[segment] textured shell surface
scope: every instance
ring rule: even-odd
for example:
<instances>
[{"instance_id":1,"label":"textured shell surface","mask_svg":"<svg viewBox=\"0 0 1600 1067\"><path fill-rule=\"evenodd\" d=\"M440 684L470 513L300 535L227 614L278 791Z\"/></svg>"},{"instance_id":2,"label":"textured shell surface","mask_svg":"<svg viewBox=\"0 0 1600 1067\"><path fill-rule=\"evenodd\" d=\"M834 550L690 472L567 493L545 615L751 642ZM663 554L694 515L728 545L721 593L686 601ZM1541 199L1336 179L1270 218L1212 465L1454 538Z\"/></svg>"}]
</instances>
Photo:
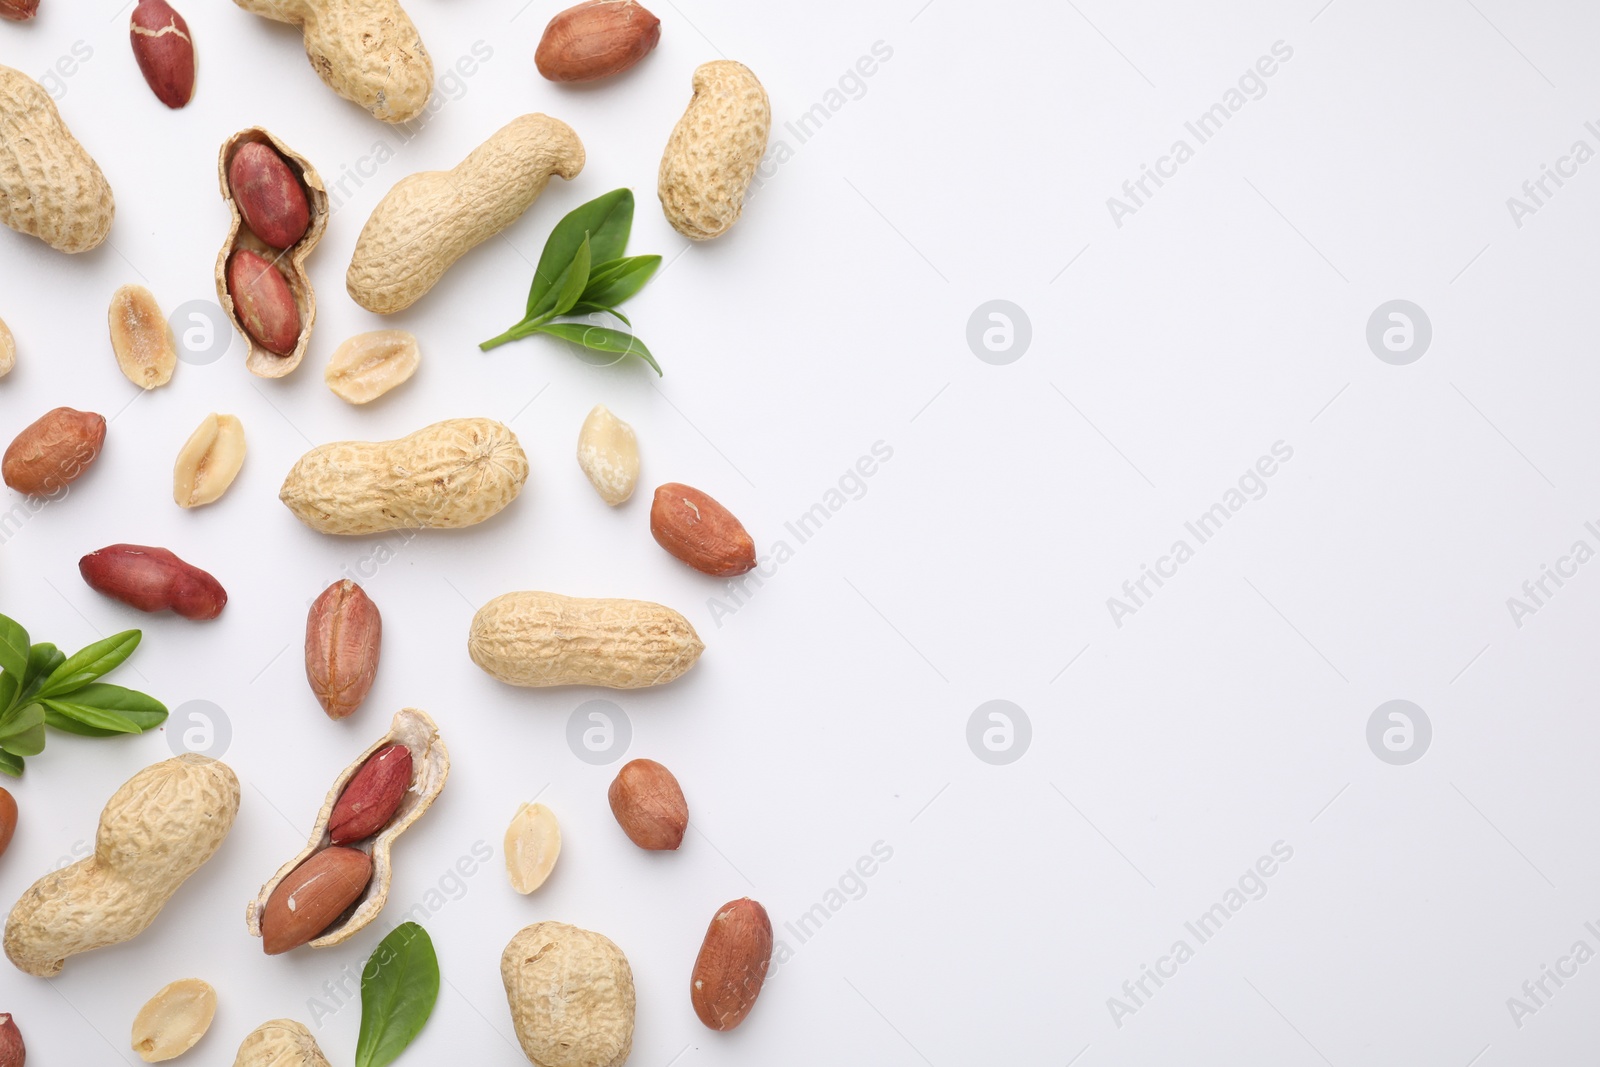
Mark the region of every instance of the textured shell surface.
<instances>
[{"instance_id":1,"label":"textured shell surface","mask_svg":"<svg viewBox=\"0 0 1600 1067\"><path fill-rule=\"evenodd\" d=\"M395 714L388 732L372 744L344 769L330 788L305 847L281 867L246 907L246 928L252 936L261 937L261 916L276 886L305 861L331 844L329 826L333 810L348 783L374 753L392 744L403 744L410 750L413 761L413 782L395 813L379 834L351 846L370 853L374 865L371 880L349 915L307 943L317 949L343 943L375 920L387 902L393 875L392 851L396 840L426 812L441 793L450 772L450 757L433 719L420 709L405 708Z\"/></svg>"},{"instance_id":2,"label":"textured shell surface","mask_svg":"<svg viewBox=\"0 0 1600 1067\"><path fill-rule=\"evenodd\" d=\"M331 1067L311 1033L304 1025L290 1019L277 1019L265 1023L249 1033L241 1044L233 1067Z\"/></svg>"},{"instance_id":3,"label":"textured shell surface","mask_svg":"<svg viewBox=\"0 0 1600 1067\"><path fill-rule=\"evenodd\" d=\"M511 429L489 418L451 419L426 427L404 438L385 442L339 441L310 451L293 466L280 489L280 500L310 528L326 534L363 535L400 529L457 528L478 524L498 513L517 497L529 474L528 458Z\"/></svg>"},{"instance_id":4,"label":"textured shell surface","mask_svg":"<svg viewBox=\"0 0 1600 1067\"><path fill-rule=\"evenodd\" d=\"M364 308L382 315L402 310L428 292L452 265L473 248L520 218L542 193L553 173L569 180L581 173L585 160L583 145L570 125L542 114L525 114L503 126L450 171L423 171L402 179L383 197L362 229L347 274L347 291Z\"/></svg>"},{"instance_id":5,"label":"textured shell surface","mask_svg":"<svg viewBox=\"0 0 1600 1067\"><path fill-rule=\"evenodd\" d=\"M43 877L30 888L12 910L5 929L5 952L26 973L48 977L60 972L67 956L128 940L147 928L181 884L214 854L231 827L240 802L239 781L227 765L197 754L186 754L145 768L115 792L102 813L93 856Z\"/></svg>"},{"instance_id":6,"label":"textured shell surface","mask_svg":"<svg viewBox=\"0 0 1600 1067\"><path fill-rule=\"evenodd\" d=\"M493 599L474 615L469 638L469 652L474 662L497 680L522 687L593 685L625 689L669 683L691 669L705 647L689 620L673 609L652 602L628 599L587 599L535 591L509 593Z\"/></svg>"},{"instance_id":7,"label":"textured shell surface","mask_svg":"<svg viewBox=\"0 0 1600 1067\"><path fill-rule=\"evenodd\" d=\"M764 88L750 69L735 61L717 60L702 65L694 72L692 101L671 134L658 174L658 193L667 219L679 233L693 240L710 240L727 231L739 219L747 190L766 150L771 126L770 104Z\"/></svg>"},{"instance_id":8,"label":"textured shell surface","mask_svg":"<svg viewBox=\"0 0 1600 1067\"><path fill-rule=\"evenodd\" d=\"M434 76L432 60L412 20L396 0L234 0L239 7L254 14L300 27L309 61L319 77L340 96L360 106L382 121L393 123L407 122L422 113L432 94Z\"/></svg>"},{"instance_id":9,"label":"textured shell surface","mask_svg":"<svg viewBox=\"0 0 1600 1067\"><path fill-rule=\"evenodd\" d=\"M631 1053L636 1001L631 967L620 948L604 935L559 922L539 922L525 928L513 937L502 954L501 972L519 1041L529 1060L538 1067L620 1067Z\"/></svg>"},{"instance_id":10,"label":"textured shell surface","mask_svg":"<svg viewBox=\"0 0 1600 1067\"><path fill-rule=\"evenodd\" d=\"M115 212L112 190L97 164L67 128L51 96L36 80L14 69L0 65L0 224L39 238L57 250L69 253L85 252L100 245L109 234Z\"/></svg>"}]
</instances>

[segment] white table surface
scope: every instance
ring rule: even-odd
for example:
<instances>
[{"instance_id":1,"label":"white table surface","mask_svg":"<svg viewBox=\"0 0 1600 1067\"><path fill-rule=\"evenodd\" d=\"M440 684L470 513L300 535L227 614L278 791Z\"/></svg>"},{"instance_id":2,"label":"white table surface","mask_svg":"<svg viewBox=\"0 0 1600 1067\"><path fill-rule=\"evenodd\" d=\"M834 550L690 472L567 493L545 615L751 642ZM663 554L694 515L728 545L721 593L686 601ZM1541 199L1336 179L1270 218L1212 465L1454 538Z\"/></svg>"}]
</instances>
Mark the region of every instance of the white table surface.
<instances>
[{"instance_id":1,"label":"white table surface","mask_svg":"<svg viewBox=\"0 0 1600 1067\"><path fill-rule=\"evenodd\" d=\"M17 334L18 369L0 385L0 437L62 403L112 417L105 454L65 500L28 517L0 548L0 609L64 646L137 625L146 642L114 679L153 692L175 710L166 730L119 742L55 736L14 789L24 817L0 871L7 903L52 865L87 850L101 805L121 781L188 742L227 760L245 784L233 834L142 937L70 962L60 979L0 978L38 1066L127 1061L131 1016L160 984L192 974L218 987L217 1022L187 1062L227 1065L246 1031L277 1015L309 1022L335 1065L352 1061L360 1015L351 981L387 922L337 948L266 959L242 922L255 888L299 847L334 775L407 705L437 717L455 762L444 797L400 843L389 918L420 904L448 984L407 1062L520 1063L496 965L521 925L554 918L606 932L628 952L640 990L635 1065L714 1064L1568 1064L1591 1052L1600 963L1587 963L1536 1006L1521 989L1583 942L1600 951L1594 825L1600 564L1584 565L1519 625L1506 601L1595 532L1593 270L1584 248L1600 221L1600 162L1584 166L1518 220L1506 202L1581 141L1598 150L1597 11L1574 3L1308 1L1290 4L815 3L787 12L716 0L664 0L661 47L631 74L596 89L559 89L536 76L530 55L554 2L413 0L409 7L441 72L439 110L411 130L381 125L314 78L295 33L223 3L182 5L202 54L198 99L173 114L144 88L126 45L126 7L47 0L36 24L0 26L0 61L53 80L64 116L117 190L117 222L105 247L74 258L0 231L0 314ZM169 311L214 300L212 266L226 226L214 161L225 136L263 124L313 161L341 202L310 265L321 300L310 356L286 381L252 379L238 338L220 359L184 362L169 387L141 396L115 370L103 314L117 285L146 283ZM346 298L342 276L366 213L402 175L451 165L512 116L539 109L573 124L590 161L406 313L380 320ZM527 491L501 517L469 531L340 541L309 532L274 499L284 472L313 442L396 437L446 417L508 421L534 465ZM476 606L518 588L660 600L687 613L709 645L694 672L655 692L513 691L475 669L463 645ZM514 323L545 234L572 206L622 184L639 194L632 250L672 262L626 310L668 371L592 366L545 339L480 354L474 344ZM774 159L731 235L689 248L656 209L655 167L697 64L724 54L757 70L774 102ZM308 694L298 650L308 601L339 576L359 577L385 615L384 664L366 707L330 723ZM714 1035L690 1012L687 973L712 910L746 893L767 904L787 955L743 1028ZM585 763L566 740L575 710L609 699L631 724L625 755L661 759L684 783L694 822L681 853L646 855L622 838L604 798L624 751ZM650 489L672 479L710 491L783 561L743 603L662 553L647 533ZM231 598L217 623L142 616L85 588L77 557L116 541L164 545L218 575ZM392 325L417 333L425 360L413 382L366 410L345 406L320 381L330 351L350 333ZM223 502L190 514L169 500L172 457L211 410L243 419L250 459ZM639 494L616 512L602 506L572 459L578 424L599 401L637 427L645 458ZM515 806L536 796L560 815L566 846L553 879L528 899L508 889L499 842ZM1368 318L1394 299L1423 309L1432 343L1381 359L1367 343ZM1391 699L1421 707L1432 736L1422 755L1368 747L1368 720ZM1187 128L1280 43L1280 58L1204 144ZM1107 605L1181 539L1194 551L1130 615ZM1204 544L1186 528L1244 477L1237 508ZM1107 205L1146 164L1171 174L1129 213ZM991 300L1012 303L1010 350L983 350ZM982 743L992 700L1011 702L1009 751ZM1229 918L1203 942L1185 926L1221 902ZM785 527L820 503L830 518L803 542ZM848 475L874 448L893 454L858 481Z\"/></svg>"}]
</instances>

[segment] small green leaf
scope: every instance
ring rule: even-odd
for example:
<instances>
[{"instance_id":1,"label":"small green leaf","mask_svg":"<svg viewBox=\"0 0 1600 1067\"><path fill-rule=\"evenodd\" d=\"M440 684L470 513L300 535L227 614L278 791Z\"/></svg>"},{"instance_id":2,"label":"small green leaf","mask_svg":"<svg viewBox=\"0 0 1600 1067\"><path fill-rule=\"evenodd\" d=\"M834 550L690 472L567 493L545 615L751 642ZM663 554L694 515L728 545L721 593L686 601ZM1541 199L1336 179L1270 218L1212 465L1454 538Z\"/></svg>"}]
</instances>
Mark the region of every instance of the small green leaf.
<instances>
[{"instance_id":1,"label":"small green leaf","mask_svg":"<svg viewBox=\"0 0 1600 1067\"><path fill-rule=\"evenodd\" d=\"M385 937L369 959L362 973L361 990L362 1014L355 1060L356 1067L384 1067L398 1057L423 1028L434 1008L440 988L440 975L435 951L428 933L416 923L405 922Z\"/></svg>"},{"instance_id":2,"label":"small green leaf","mask_svg":"<svg viewBox=\"0 0 1600 1067\"><path fill-rule=\"evenodd\" d=\"M613 329L576 323L552 323L538 327L536 331L552 335L595 351L617 354L621 356L637 355L648 363L660 375L664 374L659 365L642 341L632 335Z\"/></svg>"},{"instance_id":3,"label":"small green leaf","mask_svg":"<svg viewBox=\"0 0 1600 1067\"><path fill-rule=\"evenodd\" d=\"M132 734L143 732L138 724L118 712L47 698L40 702L45 706L46 721L60 729L76 732L62 722L74 722L93 729L110 733Z\"/></svg>"},{"instance_id":4,"label":"small green leaf","mask_svg":"<svg viewBox=\"0 0 1600 1067\"><path fill-rule=\"evenodd\" d=\"M141 631L128 630L91 644L68 658L51 672L35 695L39 697L57 697L62 696L106 674L128 658L141 641Z\"/></svg>"},{"instance_id":5,"label":"small green leaf","mask_svg":"<svg viewBox=\"0 0 1600 1067\"><path fill-rule=\"evenodd\" d=\"M29 637L26 630L19 624L7 616L0 615L0 667L19 677L25 676L29 655Z\"/></svg>"},{"instance_id":6,"label":"small green leaf","mask_svg":"<svg viewBox=\"0 0 1600 1067\"><path fill-rule=\"evenodd\" d=\"M16 699L19 703L31 700L48 676L65 661L66 657L54 644L46 642L33 645L30 650L26 675L24 679L22 690Z\"/></svg>"},{"instance_id":7,"label":"small green leaf","mask_svg":"<svg viewBox=\"0 0 1600 1067\"><path fill-rule=\"evenodd\" d=\"M113 712L134 722L141 731L147 731L161 725L168 718L168 709L159 701L147 694L110 683L91 683L73 692L68 699L70 703L85 707Z\"/></svg>"},{"instance_id":8,"label":"small green leaf","mask_svg":"<svg viewBox=\"0 0 1600 1067\"><path fill-rule=\"evenodd\" d=\"M554 303L548 312L549 317L556 317L567 314L572 307L581 299L588 283L591 254L590 243L587 235L579 248L556 295Z\"/></svg>"},{"instance_id":9,"label":"small green leaf","mask_svg":"<svg viewBox=\"0 0 1600 1067\"><path fill-rule=\"evenodd\" d=\"M634 208L634 199L631 190L624 188L612 191L582 205L567 214L550 233L535 272L526 307L527 318L536 318L541 311L540 305L557 287L565 270L575 257L586 236L590 242L593 261L604 262L622 257L630 231Z\"/></svg>"},{"instance_id":10,"label":"small green leaf","mask_svg":"<svg viewBox=\"0 0 1600 1067\"><path fill-rule=\"evenodd\" d=\"M42 721L26 731L0 742L0 747L15 756L24 757L37 755L44 749L46 741L45 723Z\"/></svg>"},{"instance_id":11,"label":"small green leaf","mask_svg":"<svg viewBox=\"0 0 1600 1067\"><path fill-rule=\"evenodd\" d=\"M0 773L16 778L22 777L24 769L24 760L20 757L0 749Z\"/></svg>"},{"instance_id":12,"label":"small green leaf","mask_svg":"<svg viewBox=\"0 0 1600 1067\"><path fill-rule=\"evenodd\" d=\"M0 723L0 743L5 743L11 738L29 731L44 722L44 710L39 704L29 704L11 711ZM27 755L33 753L21 753Z\"/></svg>"},{"instance_id":13,"label":"small green leaf","mask_svg":"<svg viewBox=\"0 0 1600 1067\"><path fill-rule=\"evenodd\" d=\"M622 261L622 266L609 272L606 276L591 279L582 296L582 301L614 308L633 296L649 281L663 261L659 255L633 257Z\"/></svg>"},{"instance_id":14,"label":"small green leaf","mask_svg":"<svg viewBox=\"0 0 1600 1067\"><path fill-rule=\"evenodd\" d=\"M19 677L8 671L0 671L0 715L10 709L16 701L21 687L21 681Z\"/></svg>"}]
</instances>

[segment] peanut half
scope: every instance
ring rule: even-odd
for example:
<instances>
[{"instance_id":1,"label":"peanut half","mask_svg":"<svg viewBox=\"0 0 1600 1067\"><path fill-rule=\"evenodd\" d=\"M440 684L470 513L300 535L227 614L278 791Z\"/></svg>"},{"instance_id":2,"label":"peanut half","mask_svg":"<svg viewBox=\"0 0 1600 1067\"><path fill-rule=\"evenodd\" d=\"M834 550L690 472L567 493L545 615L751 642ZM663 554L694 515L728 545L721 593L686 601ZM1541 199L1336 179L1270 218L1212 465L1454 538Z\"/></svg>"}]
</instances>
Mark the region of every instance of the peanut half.
<instances>
[{"instance_id":1,"label":"peanut half","mask_svg":"<svg viewBox=\"0 0 1600 1067\"><path fill-rule=\"evenodd\" d=\"M404 330L382 330L359 334L343 342L335 351L325 371L325 381L331 391L346 402L357 405L369 403L410 379L420 364L420 351L416 337Z\"/></svg>"},{"instance_id":2,"label":"peanut half","mask_svg":"<svg viewBox=\"0 0 1600 1067\"><path fill-rule=\"evenodd\" d=\"M0 377L4 377L14 369L15 363L15 343L13 335L3 320L0 320Z\"/></svg>"},{"instance_id":3,"label":"peanut half","mask_svg":"<svg viewBox=\"0 0 1600 1067\"><path fill-rule=\"evenodd\" d=\"M580 467L597 492L608 505L618 506L630 498L637 484L640 462L637 438L632 427L612 414L604 405L595 405L581 427L577 449L577 458Z\"/></svg>"},{"instance_id":4,"label":"peanut half","mask_svg":"<svg viewBox=\"0 0 1600 1067\"><path fill-rule=\"evenodd\" d=\"M745 195L766 150L771 126L770 106L766 92L754 74L742 64L724 59L703 64L694 72L692 101L673 131L660 164L657 189L667 221L682 235L696 241L713 239L730 229L740 216Z\"/></svg>"},{"instance_id":5,"label":"peanut half","mask_svg":"<svg viewBox=\"0 0 1600 1067\"><path fill-rule=\"evenodd\" d=\"M146 391L164 385L171 379L177 363L177 350L173 332L154 295L141 285L123 285L113 294L108 313L108 319L112 348L122 373L134 384Z\"/></svg>"},{"instance_id":6,"label":"peanut half","mask_svg":"<svg viewBox=\"0 0 1600 1067\"><path fill-rule=\"evenodd\" d=\"M242 425L236 416L212 413L207 416L188 439L180 451L174 468L174 500L180 507L189 508L210 504L221 498L241 470L246 455L246 444Z\"/></svg>"},{"instance_id":7,"label":"peanut half","mask_svg":"<svg viewBox=\"0 0 1600 1067\"><path fill-rule=\"evenodd\" d=\"M131 1047L146 1062L160 1062L172 1059L189 1050L203 1037L213 1021L217 1004L216 990L206 981L191 978L173 982L162 988L140 1009L132 1025Z\"/></svg>"},{"instance_id":8,"label":"peanut half","mask_svg":"<svg viewBox=\"0 0 1600 1067\"><path fill-rule=\"evenodd\" d=\"M450 266L479 244L506 229L530 208L554 174L570 181L582 171L586 158L582 143L568 124L541 114L528 114L510 121L451 170L421 172L402 179L381 200L362 229L347 274L347 290L358 305L384 315L406 309L432 289Z\"/></svg>"},{"instance_id":9,"label":"peanut half","mask_svg":"<svg viewBox=\"0 0 1600 1067\"><path fill-rule=\"evenodd\" d=\"M40 239L61 252L78 253L98 247L109 235L114 215L113 194L100 168L66 127L52 97L37 81L12 68L0 66L0 224Z\"/></svg>"},{"instance_id":10,"label":"peanut half","mask_svg":"<svg viewBox=\"0 0 1600 1067\"><path fill-rule=\"evenodd\" d=\"M507 870L513 889L520 894L526 895L539 888L548 878L559 856L561 845L561 836L558 822L553 812L543 804L524 803L517 810L505 834L504 847Z\"/></svg>"}]
</instances>

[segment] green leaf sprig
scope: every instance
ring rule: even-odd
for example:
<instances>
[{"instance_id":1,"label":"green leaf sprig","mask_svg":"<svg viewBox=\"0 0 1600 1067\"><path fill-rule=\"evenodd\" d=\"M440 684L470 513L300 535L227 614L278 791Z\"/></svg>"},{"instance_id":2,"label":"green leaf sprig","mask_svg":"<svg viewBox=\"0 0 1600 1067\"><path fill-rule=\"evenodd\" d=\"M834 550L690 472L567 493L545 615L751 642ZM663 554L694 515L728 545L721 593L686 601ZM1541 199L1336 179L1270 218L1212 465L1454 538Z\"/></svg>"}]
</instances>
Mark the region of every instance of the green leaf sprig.
<instances>
[{"instance_id":1,"label":"green leaf sprig","mask_svg":"<svg viewBox=\"0 0 1600 1067\"><path fill-rule=\"evenodd\" d=\"M659 364L642 341L626 331L584 323L553 321L560 318L609 313L631 330L631 322L616 308L641 290L663 261L659 255L624 256L635 209L632 191L622 187L575 208L559 222L549 236L534 275L523 320L505 332L479 345L484 352L509 342L541 333L566 340L591 350L620 356L637 355L661 375Z\"/></svg>"},{"instance_id":2,"label":"green leaf sprig","mask_svg":"<svg viewBox=\"0 0 1600 1067\"><path fill-rule=\"evenodd\" d=\"M435 949L427 932L415 922L406 922L397 927L379 943L363 970L361 985L362 1014L355 1060L356 1067L384 1067L398 1057L423 1029L435 1005L441 982Z\"/></svg>"},{"instance_id":3,"label":"green leaf sprig","mask_svg":"<svg viewBox=\"0 0 1600 1067\"><path fill-rule=\"evenodd\" d=\"M45 746L45 726L84 736L101 737L144 732L166 721L167 707L146 694L97 680L124 662L138 646L142 636L139 630L124 631L92 644L69 657L51 643L31 644L27 631L13 619L0 614L0 773L20 778L26 757L37 755Z\"/></svg>"}]
</instances>

